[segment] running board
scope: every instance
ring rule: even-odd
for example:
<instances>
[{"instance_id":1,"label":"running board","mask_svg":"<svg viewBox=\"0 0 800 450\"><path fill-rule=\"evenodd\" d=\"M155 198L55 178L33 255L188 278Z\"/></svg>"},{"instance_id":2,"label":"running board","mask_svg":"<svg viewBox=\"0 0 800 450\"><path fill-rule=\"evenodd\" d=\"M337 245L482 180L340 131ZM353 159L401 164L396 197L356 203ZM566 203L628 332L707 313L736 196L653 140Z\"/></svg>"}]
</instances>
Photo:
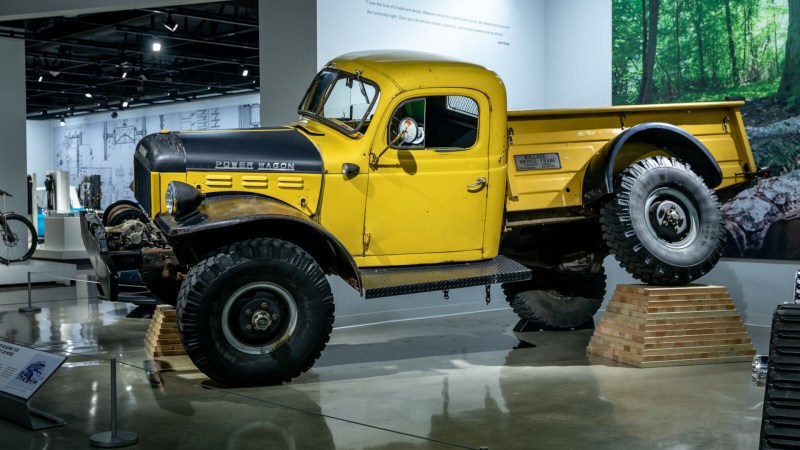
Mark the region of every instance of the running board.
<instances>
[{"instance_id":1,"label":"running board","mask_svg":"<svg viewBox=\"0 0 800 450\"><path fill-rule=\"evenodd\" d=\"M532 271L520 263L504 256L499 256L490 260L475 262L395 267L391 268L361 269L361 276L366 299L385 297L458 288L530 280Z\"/></svg>"}]
</instances>

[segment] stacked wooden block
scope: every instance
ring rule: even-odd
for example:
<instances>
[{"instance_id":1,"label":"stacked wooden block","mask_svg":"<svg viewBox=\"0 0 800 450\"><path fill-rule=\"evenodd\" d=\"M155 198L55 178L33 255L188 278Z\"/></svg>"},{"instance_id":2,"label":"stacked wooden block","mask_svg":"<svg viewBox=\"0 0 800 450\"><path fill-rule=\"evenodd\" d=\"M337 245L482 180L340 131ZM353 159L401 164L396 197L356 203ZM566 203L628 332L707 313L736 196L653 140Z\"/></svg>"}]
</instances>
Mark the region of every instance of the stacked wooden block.
<instances>
[{"instance_id":1,"label":"stacked wooden block","mask_svg":"<svg viewBox=\"0 0 800 450\"><path fill-rule=\"evenodd\" d=\"M751 361L755 353L755 349L726 288L719 286L692 285L677 287L658 287L643 285L618 285L614 294L587 348L587 352L639 367L654 367L747 361Z\"/></svg>"},{"instance_id":2,"label":"stacked wooden block","mask_svg":"<svg viewBox=\"0 0 800 450\"><path fill-rule=\"evenodd\" d=\"M183 355L185 352L178 333L176 315L176 311L174 307L167 305L157 305L149 328L145 340L145 348L154 356L166 356Z\"/></svg>"}]
</instances>

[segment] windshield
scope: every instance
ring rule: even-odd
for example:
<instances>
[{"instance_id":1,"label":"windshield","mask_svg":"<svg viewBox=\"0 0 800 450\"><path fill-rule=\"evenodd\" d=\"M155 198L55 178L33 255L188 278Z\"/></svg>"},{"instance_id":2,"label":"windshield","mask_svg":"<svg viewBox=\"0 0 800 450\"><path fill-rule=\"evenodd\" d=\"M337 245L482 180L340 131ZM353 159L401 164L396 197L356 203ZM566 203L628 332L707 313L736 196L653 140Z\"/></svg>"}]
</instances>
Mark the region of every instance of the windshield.
<instances>
[{"instance_id":1,"label":"windshield","mask_svg":"<svg viewBox=\"0 0 800 450\"><path fill-rule=\"evenodd\" d=\"M366 130L373 115L379 94L378 88L372 81L362 78L359 72L352 74L330 69L325 69L316 76L299 108L298 112L302 115L317 119L329 124L347 134L362 133Z\"/></svg>"}]
</instances>

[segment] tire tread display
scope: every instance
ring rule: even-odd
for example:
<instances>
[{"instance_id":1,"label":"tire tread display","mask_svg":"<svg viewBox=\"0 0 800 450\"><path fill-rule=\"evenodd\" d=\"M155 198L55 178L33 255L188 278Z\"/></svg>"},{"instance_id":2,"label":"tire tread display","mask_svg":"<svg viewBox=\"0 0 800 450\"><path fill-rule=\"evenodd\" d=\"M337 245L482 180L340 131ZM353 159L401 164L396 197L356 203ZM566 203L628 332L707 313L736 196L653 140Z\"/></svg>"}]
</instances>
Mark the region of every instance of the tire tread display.
<instances>
[{"instance_id":1,"label":"tire tread display","mask_svg":"<svg viewBox=\"0 0 800 450\"><path fill-rule=\"evenodd\" d=\"M714 190L706 186L702 178L692 171L689 166L673 158L658 156L636 162L615 177L615 192L610 200L601 209L601 224L605 241L621 265L636 278L646 283L658 285L679 285L689 283L710 271L720 258L725 242L724 223L721 212L721 207ZM660 226L656 214L657 205L675 205L686 225L680 235L669 237L670 227Z\"/></svg>"},{"instance_id":2,"label":"tire tread display","mask_svg":"<svg viewBox=\"0 0 800 450\"><path fill-rule=\"evenodd\" d=\"M800 305L796 304L779 305L774 314L770 339L769 362L767 373L760 440L760 449L783 448L800 448Z\"/></svg>"},{"instance_id":3,"label":"tire tread display","mask_svg":"<svg viewBox=\"0 0 800 450\"><path fill-rule=\"evenodd\" d=\"M202 261L191 269L179 292L177 310L179 333L187 354L198 368L213 380L227 386L271 385L284 383L308 370L320 356L329 339L334 319L333 295L324 272L309 254L295 245L278 239L261 238L243 241L222 249L216 254ZM226 299L235 297L230 293L255 281L276 285L290 293L297 306L298 323L294 332L288 340L272 351L260 354L244 351L224 335L224 321L236 315L231 312L229 317L222 317Z\"/></svg>"}]
</instances>

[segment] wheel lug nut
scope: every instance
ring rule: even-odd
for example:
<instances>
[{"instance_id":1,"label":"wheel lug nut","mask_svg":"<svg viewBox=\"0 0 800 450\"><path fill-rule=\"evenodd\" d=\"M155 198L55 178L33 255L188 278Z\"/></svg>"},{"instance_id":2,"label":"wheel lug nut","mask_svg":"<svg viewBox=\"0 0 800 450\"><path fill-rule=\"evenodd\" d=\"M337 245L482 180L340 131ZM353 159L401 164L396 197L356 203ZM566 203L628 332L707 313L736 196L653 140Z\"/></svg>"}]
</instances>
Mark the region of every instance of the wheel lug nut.
<instances>
[{"instance_id":1,"label":"wheel lug nut","mask_svg":"<svg viewBox=\"0 0 800 450\"><path fill-rule=\"evenodd\" d=\"M260 306L261 309L266 310L268 306L268 304L266 303L262 303Z\"/></svg>"},{"instance_id":2,"label":"wheel lug nut","mask_svg":"<svg viewBox=\"0 0 800 450\"><path fill-rule=\"evenodd\" d=\"M245 315L249 317L252 316L253 312L251 309L247 309L244 313Z\"/></svg>"},{"instance_id":3,"label":"wheel lug nut","mask_svg":"<svg viewBox=\"0 0 800 450\"><path fill-rule=\"evenodd\" d=\"M249 332L251 332L253 330L253 326L250 324L249 324L245 326L245 330Z\"/></svg>"},{"instance_id":4,"label":"wheel lug nut","mask_svg":"<svg viewBox=\"0 0 800 450\"><path fill-rule=\"evenodd\" d=\"M271 314L271 319L273 322L278 320L278 318L277 314L273 314L272 316Z\"/></svg>"}]
</instances>

